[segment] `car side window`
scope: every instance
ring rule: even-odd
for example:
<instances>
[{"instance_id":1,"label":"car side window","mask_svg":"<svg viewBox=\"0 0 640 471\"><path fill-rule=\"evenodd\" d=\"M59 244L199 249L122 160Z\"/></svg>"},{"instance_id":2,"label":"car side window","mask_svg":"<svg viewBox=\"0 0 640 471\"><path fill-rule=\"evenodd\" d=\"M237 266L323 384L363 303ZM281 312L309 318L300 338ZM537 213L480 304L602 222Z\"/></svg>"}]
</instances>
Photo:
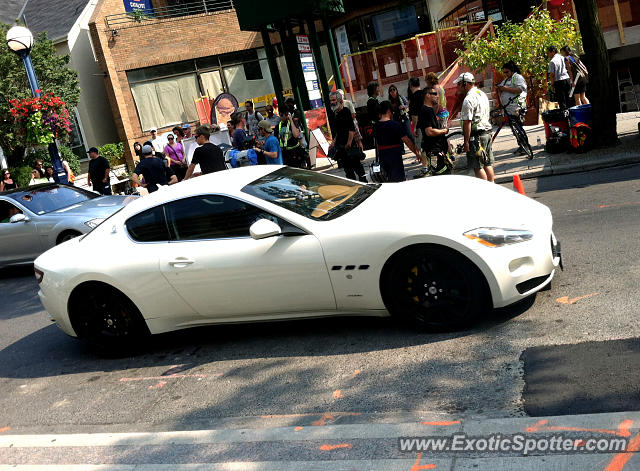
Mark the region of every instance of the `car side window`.
<instances>
[{"instance_id":1,"label":"car side window","mask_svg":"<svg viewBox=\"0 0 640 471\"><path fill-rule=\"evenodd\" d=\"M203 195L175 201L165 205L168 224L173 232L174 239L178 241L229 238L250 237L249 229L251 225L259 219L267 218L279 223L277 218L262 210L252 205L230 197L219 195Z\"/></svg>"},{"instance_id":2,"label":"car side window","mask_svg":"<svg viewBox=\"0 0 640 471\"><path fill-rule=\"evenodd\" d=\"M128 232L133 239L138 242L154 242L169 241L170 237L165 218L163 206L158 206L138 214L128 219L125 224Z\"/></svg>"}]
</instances>

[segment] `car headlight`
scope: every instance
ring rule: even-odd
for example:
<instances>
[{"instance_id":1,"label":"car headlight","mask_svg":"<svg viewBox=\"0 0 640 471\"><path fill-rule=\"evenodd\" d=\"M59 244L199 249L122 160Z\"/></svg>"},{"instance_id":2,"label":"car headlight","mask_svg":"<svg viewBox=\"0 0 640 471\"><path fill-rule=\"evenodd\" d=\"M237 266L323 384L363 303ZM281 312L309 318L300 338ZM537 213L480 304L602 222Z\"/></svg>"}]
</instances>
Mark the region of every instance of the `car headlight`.
<instances>
[{"instance_id":1,"label":"car headlight","mask_svg":"<svg viewBox=\"0 0 640 471\"><path fill-rule=\"evenodd\" d=\"M477 228L464 233L463 235L468 238L488 247L500 247L506 245L514 244L527 241L533 238L533 233L527 230L515 229L509 229L489 227L485 227L481 228Z\"/></svg>"},{"instance_id":2,"label":"car headlight","mask_svg":"<svg viewBox=\"0 0 640 471\"><path fill-rule=\"evenodd\" d=\"M89 228L93 229L101 224L105 219L106 218L95 218L85 222L84 224L88 226Z\"/></svg>"}]
</instances>

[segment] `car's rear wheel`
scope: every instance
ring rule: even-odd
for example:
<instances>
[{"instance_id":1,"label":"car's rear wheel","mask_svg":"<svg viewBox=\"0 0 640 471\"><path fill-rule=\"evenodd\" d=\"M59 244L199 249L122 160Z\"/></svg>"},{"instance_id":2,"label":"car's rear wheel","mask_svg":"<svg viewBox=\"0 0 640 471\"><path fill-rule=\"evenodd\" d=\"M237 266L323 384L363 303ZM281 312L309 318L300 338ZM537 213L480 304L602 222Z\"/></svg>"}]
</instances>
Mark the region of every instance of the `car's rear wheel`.
<instances>
[{"instance_id":1,"label":"car's rear wheel","mask_svg":"<svg viewBox=\"0 0 640 471\"><path fill-rule=\"evenodd\" d=\"M61 233L58 237L56 243L57 245L77 237L81 235L81 233L76 231L70 230Z\"/></svg>"},{"instance_id":2,"label":"car's rear wheel","mask_svg":"<svg viewBox=\"0 0 640 471\"><path fill-rule=\"evenodd\" d=\"M385 271L382 281L383 297L388 310L393 316L409 321L422 328L433 331L445 331L457 330L467 327L476 321L487 307L488 295L486 280L478 268L465 257L458 253L445 247L427 246L416 246L405 250L393 258Z\"/></svg>"},{"instance_id":3,"label":"car's rear wheel","mask_svg":"<svg viewBox=\"0 0 640 471\"><path fill-rule=\"evenodd\" d=\"M149 330L140 312L130 299L117 289L102 283L89 283L81 290L73 294L70 300L70 314L72 325L78 337L86 339L93 345L110 354L126 353L143 338L149 335Z\"/></svg>"}]
</instances>

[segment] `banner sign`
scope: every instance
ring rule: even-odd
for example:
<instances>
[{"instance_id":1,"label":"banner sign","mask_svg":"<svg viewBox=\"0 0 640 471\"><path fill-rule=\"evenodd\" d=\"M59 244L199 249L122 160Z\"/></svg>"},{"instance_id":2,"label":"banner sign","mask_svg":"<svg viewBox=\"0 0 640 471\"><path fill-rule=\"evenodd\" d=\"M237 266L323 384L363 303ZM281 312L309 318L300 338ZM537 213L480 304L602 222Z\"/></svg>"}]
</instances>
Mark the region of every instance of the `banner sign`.
<instances>
[{"instance_id":1,"label":"banner sign","mask_svg":"<svg viewBox=\"0 0 640 471\"><path fill-rule=\"evenodd\" d=\"M307 35L296 35L297 43L304 77L309 98L313 110L322 106L321 92L318 88L318 79L316 73L316 67L311 51L311 47L309 43L309 39Z\"/></svg>"},{"instance_id":2,"label":"banner sign","mask_svg":"<svg viewBox=\"0 0 640 471\"><path fill-rule=\"evenodd\" d=\"M126 12L132 12L138 10L149 10L153 8L151 0L124 0L124 4Z\"/></svg>"}]
</instances>

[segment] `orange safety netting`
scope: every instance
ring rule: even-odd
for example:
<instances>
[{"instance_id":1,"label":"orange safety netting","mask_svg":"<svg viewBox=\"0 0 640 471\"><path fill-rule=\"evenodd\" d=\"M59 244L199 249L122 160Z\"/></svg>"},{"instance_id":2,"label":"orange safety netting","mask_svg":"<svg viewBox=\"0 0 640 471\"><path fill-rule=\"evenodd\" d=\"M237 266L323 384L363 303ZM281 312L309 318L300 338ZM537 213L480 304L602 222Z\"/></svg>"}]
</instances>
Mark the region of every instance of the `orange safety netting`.
<instances>
[{"instance_id":1,"label":"orange safety netting","mask_svg":"<svg viewBox=\"0 0 640 471\"><path fill-rule=\"evenodd\" d=\"M401 44L396 44L374 49L373 52L377 61L378 71L378 81L381 86L389 85L395 82L408 79L406 62L404 56Z\"/></svg>"},{"instance_id":2,"label":"orange safety netting","mask_svg":"<svg viewBox=\"0 0 640 471\"><path fill-rule=\"evenodd\" d=\"M405 52L405 56L406 66L408 70L408 75L411 77L419 77L423 76L421 65L420 57L417 40L416 38L411 38L411 39L403 41L402 45L403 44Z\"/></svg>"},{"instance_id":3,"label":"orange safety netting","mask_svg":"<svg viewBox=\"0 0 640 471\"><path fill-rule=\"evenodd\" d=\"M459 35L464 34L464 29L461 27L456 27L454 28L450 28L439 32L441 40L445 63L447 66L453 63L458 57L455 51L463 47L462 41L459 39Z\"/></svg>"},{"instance_id":4,"label":"orange safety netting","mask_svg":"<svg viewBox=\"0 0 640 471\"><path fill-rule=\"evenodd\" d=\"M420 46L422 58L422 62L425 73L433 72L436 73L445 69L445 67L442 63L440 57L436 33L430 33L423 35L418 35L416 38Z\"/></svg>"}]
</instances>

